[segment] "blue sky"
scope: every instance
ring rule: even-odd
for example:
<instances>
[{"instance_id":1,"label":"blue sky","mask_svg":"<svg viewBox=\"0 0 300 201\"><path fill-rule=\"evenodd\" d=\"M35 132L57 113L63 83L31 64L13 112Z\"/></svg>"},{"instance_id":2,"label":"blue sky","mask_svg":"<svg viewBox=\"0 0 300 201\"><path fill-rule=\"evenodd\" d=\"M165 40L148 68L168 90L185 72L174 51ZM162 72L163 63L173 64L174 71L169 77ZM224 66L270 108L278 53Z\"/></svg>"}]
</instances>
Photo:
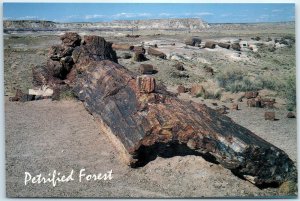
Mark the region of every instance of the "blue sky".
<instances>
[{"instance_id":1,"label":"blue sky","mask_svg":"<svg viewBox=\"0 0 300 201\"><path fill-rule=\"evenodd\" d=\"M276 3L260 4L244 4L246 3L238 4L220 4L212 3L182 4L152 3L148 4L136 3L4 3L3 8L3 18L9 20L47 20L59 22L91 22L104 21L121 20L144 19L175 18L200 18L210 23L235 23L270 22L295 21L295 4L280 4Z\"/></svg>"}]
</instances>

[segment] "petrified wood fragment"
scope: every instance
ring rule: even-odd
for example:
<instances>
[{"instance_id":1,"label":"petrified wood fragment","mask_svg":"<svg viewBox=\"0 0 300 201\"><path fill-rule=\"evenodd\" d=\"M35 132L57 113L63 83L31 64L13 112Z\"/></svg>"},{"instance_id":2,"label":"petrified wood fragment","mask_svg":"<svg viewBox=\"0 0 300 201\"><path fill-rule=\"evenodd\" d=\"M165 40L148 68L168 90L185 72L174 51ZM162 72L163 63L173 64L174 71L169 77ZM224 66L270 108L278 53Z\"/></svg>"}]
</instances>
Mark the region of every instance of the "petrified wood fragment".
<instances>
[{"instance_id":1,"label":"petrified wood fragment","mask_svg":"<svg viewBox=\"0 0 300 201\"><path fill-rule=\"evenodd\" d=\"M162 59L166 59L166 54L154 48L150 47L148 49L148 54L151 55L158 57Z\"/></svg>"},{"instance_id":2,"label":"petrified wood fragment","mask_svg":"<svg viewBox=\"0 0 300 201\"><path fill-rule=\"evenodd\" d=\"M143 74L153 74L154 70L153 65L149 64L141 64L139 68L140 69L140 73Z\"/></svg>"},{"instance_id":3,"label":"petrified wood fragment","mask_svg":"<svg viewBox=\"0 0 300 201\"><path fill-rule=\"evenodd\" d=\"M120 65L110 61L91 62L83 73L78 77L74 91L78 98L83 101L86 108L96 119L104 132L109 136L126 157L128 164L133 167L139 167L154 159L158 156L167 157L190 154L199 155L216 162L229 169L235 174L241 176L257 185L280 184L287 180L296 180L296 168L292 160L281 150L257 136L249 130L233 122L230 118L219 113L203 104L188 102L178 99L175 94L166 91L162 85L156 85L153 89L154 78L150 76L146 78L139 78L132 72ZM143 90L146 88L151 90Z\"/></svg>"},{"instance_id":4,"label":"petrified wood fragment","mask_svg":"<svg viewBox=\"0 0 300 201\"><path fill-rule=\"evenodd\" d=\"M205 48L207 48L214 49L216 46L216 42L212 41L207 41L205 44Z\"/></svg>"},{"instance_id":5,"label":"petrified wood fragment","mask_svg":"<svg viewBox=\"0 0 300 201\"><path fill-rule=\"evenodd\" d=\"M226 43L218 43L218 47L219 46L223 48L229 49L230 48L230 44Z\"/></svg>"},{"instance_id":6,"label":"petrified wood fragment","mask_svg":"<svg viewBox=\"0 0 300 201\"><path fill-rule=\"evenodd\" d=\"M190 37L186 39L184 40L186 41L184 41L186 45L193 46L199 46L200 45L202 40L198 37Z\"/></svg>"}]
</instances>

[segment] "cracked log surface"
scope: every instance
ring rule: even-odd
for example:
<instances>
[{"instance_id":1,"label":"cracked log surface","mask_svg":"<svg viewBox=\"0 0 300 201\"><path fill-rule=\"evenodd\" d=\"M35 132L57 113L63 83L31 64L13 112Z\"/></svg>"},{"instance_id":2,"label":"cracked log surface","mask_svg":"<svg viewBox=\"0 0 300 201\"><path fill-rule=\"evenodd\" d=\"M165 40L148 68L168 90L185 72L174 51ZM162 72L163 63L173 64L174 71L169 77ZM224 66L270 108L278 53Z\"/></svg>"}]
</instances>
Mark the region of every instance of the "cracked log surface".
<instances>
[{"instance_id":1,"label":"cracked log surface","mask_svg":"<svg viewBox=\"0 0 300 201\"><path fill-rule=\"evenodd\" d=\"M214 161L229 169L235 174L248 180L258 186L262 185L278 185L287 180L297 180L296 168L291 159L281 150L257 136L249 130L235 123L228 117L220 114L203 104L179 100L176 95L166 91L163 85L155 86L155 79L139 77L124 67L111 61L106 60L96 62L91 62L87 65L86 70L77 79L74 90L79 99L83 101L86 108L92 114L102 127L113 139L112 139L127 157L127 162L133 167L143 166L158 156L167 157L190 154L199 155L210 161ZM140 90L142 82L144 90Z\"/></svg>"}]
</instances>

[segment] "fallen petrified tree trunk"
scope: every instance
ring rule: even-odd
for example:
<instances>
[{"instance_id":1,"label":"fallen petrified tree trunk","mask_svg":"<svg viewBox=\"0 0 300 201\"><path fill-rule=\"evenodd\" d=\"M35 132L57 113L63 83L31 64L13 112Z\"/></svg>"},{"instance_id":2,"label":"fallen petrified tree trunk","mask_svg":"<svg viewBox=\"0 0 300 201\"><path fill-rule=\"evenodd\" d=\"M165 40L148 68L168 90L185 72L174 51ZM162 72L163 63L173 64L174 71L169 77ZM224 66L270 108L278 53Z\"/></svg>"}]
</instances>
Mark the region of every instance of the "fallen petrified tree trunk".
<instances>
[{"instance_id":1,"label":"fallen petrified tree trunk","mask_svg":"<svg viewBox=\"0 0 300 201\"><path fill-rule=\"evenodd\" d=\"M78 97L84 104L87 109L101 125L101 129L105 131L127 157L127 162L133 167L139 167L154 159L158 156L167 157L190 154L200 155L212 161L217 162L237 175L241 176L257 185L273 184L280 184L287 180L296 180L296 168L291 160L283 151L262 139L247 129L233 122L229 117L222 115L204 105L180 100L173 94L165 90L163 86L156 86L154 78L148 75L139 77L122 66L113 62L107 60L96 62L91 62L83 73L77 80L74 90Z\"/></svg>"},{"instance_id":2,"label":"fallen petrified tree trunk","mask_svg":"<svg viewBox=\"0 0 300 201\"><path fill-rule=\"evenodd\" d=\"M216 46L216 42L212 41L207 41L205 44L205 48L207 48L214 49Z\"/></svg>"},{"instance_id":3,"label":"fallen petrified tree trunk","mask_svg":"<svg viewBox=\"0 0 300 201\"><path fill-rule=\"evenodd\" d=\"M230 44L226 43L218 43L218 47L219 46L223 48L229 49L230 48Z\"/></svg>"},{"instance_id":4,"label":"fallen petrified tree trunk","mask_svg":"<svg viewBox=\"0 0 300 201\"><path fill-rule=\"evenodd\" d=\"M148 49L148 54L151 55L164 59L166 59L166 54L165 54L162 52L154 48L150 47Z\"/></svg>"},{"instance_id":5,"label":"fallen petrified tree trunk","mask_svg":"<svg viewBox=\"0 0 300 201\"><path fill-rule=\"evenodd\" d=\"M124 155L128 164L134 167L142 166L159 156L166 157L191 154L199 155L211 161L217 162L237 175L243 177L257 185L278 185L288 180L297 181L297 174L295 165L283 151L260 138L245 128L233 122L229 117L225 116L203 104L181 101L176 95L169 92L161 85L157 85L154 78L150 75L138 76L124 67L118 64L116 54L112 49L111 44L106 42L103 37L93 36L84 36L84 42L79 44L79 37L73 33L67 33L63 39L63 43L74 48L72 55L74 65L63 81L61 77L53 78L52 72L55 65L33 69L33 75L36 80L36 84L47 84L52 83L60 89L65 85L72 87L75 94L84 104L86 108L98 121L102 131L108 134L109 138ZM135 49L136 53L144 54L144 48ZM21 92L11 99L17 100L22 96Z\"/></svg>"}]
</instances>

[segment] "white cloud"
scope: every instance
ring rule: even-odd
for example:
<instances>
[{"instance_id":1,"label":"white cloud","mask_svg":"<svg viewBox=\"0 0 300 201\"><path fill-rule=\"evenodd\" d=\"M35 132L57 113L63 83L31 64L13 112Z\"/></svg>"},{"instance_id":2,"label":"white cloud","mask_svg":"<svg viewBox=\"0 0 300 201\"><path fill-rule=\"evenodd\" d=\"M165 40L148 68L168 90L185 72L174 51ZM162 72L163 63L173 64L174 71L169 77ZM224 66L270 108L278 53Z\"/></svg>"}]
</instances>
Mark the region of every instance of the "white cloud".
<instances>
[{"instance_id":1,"label":"white cloud","mask_svg":"<svg viewBox=\"0 0 300 201\"><path fill-rule=\"evenodd\" d=\"M25 16L17 18L19 20L28 20L33 19L37 20L38 18L38 16Z\"/></svg>"},{"instance_id":2,"label":"white cloud","mask_svg":"<svg viewBox=\"0 0 300 201\"><path fill-rule=\"evenodd\" d=\"M11 20L13 18L9 17L3 17L3 20Z\"/></svg>"},{"instance_id":3,"label":"white cloud","mask_svg":"<svg viewBox=\"0 0 300 201\"><path fill-rule=\"evenodd\" d=\"M104 15L94 14L92 15L85 15L84 18L87 19L94 19L106 17Z\"/></svg>"},{"instance_id":4,"label":"white cloud","mask_svg":"<svg viewBox=\"0 0 300 201\"><path fill-rule=\"evenodd\" d=\"M160 13L159 16L172 16L174 14L168 13Z\"/></svg>"},{"instance_id":5,"label":"white cloud","mask_svg":"<svg viewBox=\"0 0 300 201\"><path fill-rule=\"evenodd\" d=\"M215 15L213 13L209 12L198 12L200 13L195 13L192 15L202 16L211 15Z\"/></svg>"},{"instance_id":6,"label":"white cloud","mask_svg":"<svg viewBox=\"0 0 300 201\"><path fill-rule=\"evenodd\" d=\"M224 14L222 14L221 17L227 17L232 15L233 14L226 13Z\"/></svg>"},{"instance_id":7,"label":"white cloud","mask_svg":"<svg viewBox=\"0 0 300 201\"><path fill-rule=\"evenodd\" d=\"M265 19L271 17L269 15L265 14L264 15L260 15L259 18L261 19Z\"/></svg>"},{"instance_id":8,"label":"white cloud","mask_svg":"<svg viewBox=\"0 0 300 201\"><path fill-rule=\"evenodd\" d=\"M214 13L208 12L199 12L195 13L185 13L182 15L187 16L203 16L214 15Z\"/></svg>"},{"instance_id":9,"label":"white cloud","mask_svg":"<svg viewBox=\"0 0 300 201\"><path fill-rule=\"evenodd\" d=\"M141 17L148 17L152 15L149 13L118 13L113 15L112 14L111 18L126 18Z\"/></svg>"}]
</instances>

